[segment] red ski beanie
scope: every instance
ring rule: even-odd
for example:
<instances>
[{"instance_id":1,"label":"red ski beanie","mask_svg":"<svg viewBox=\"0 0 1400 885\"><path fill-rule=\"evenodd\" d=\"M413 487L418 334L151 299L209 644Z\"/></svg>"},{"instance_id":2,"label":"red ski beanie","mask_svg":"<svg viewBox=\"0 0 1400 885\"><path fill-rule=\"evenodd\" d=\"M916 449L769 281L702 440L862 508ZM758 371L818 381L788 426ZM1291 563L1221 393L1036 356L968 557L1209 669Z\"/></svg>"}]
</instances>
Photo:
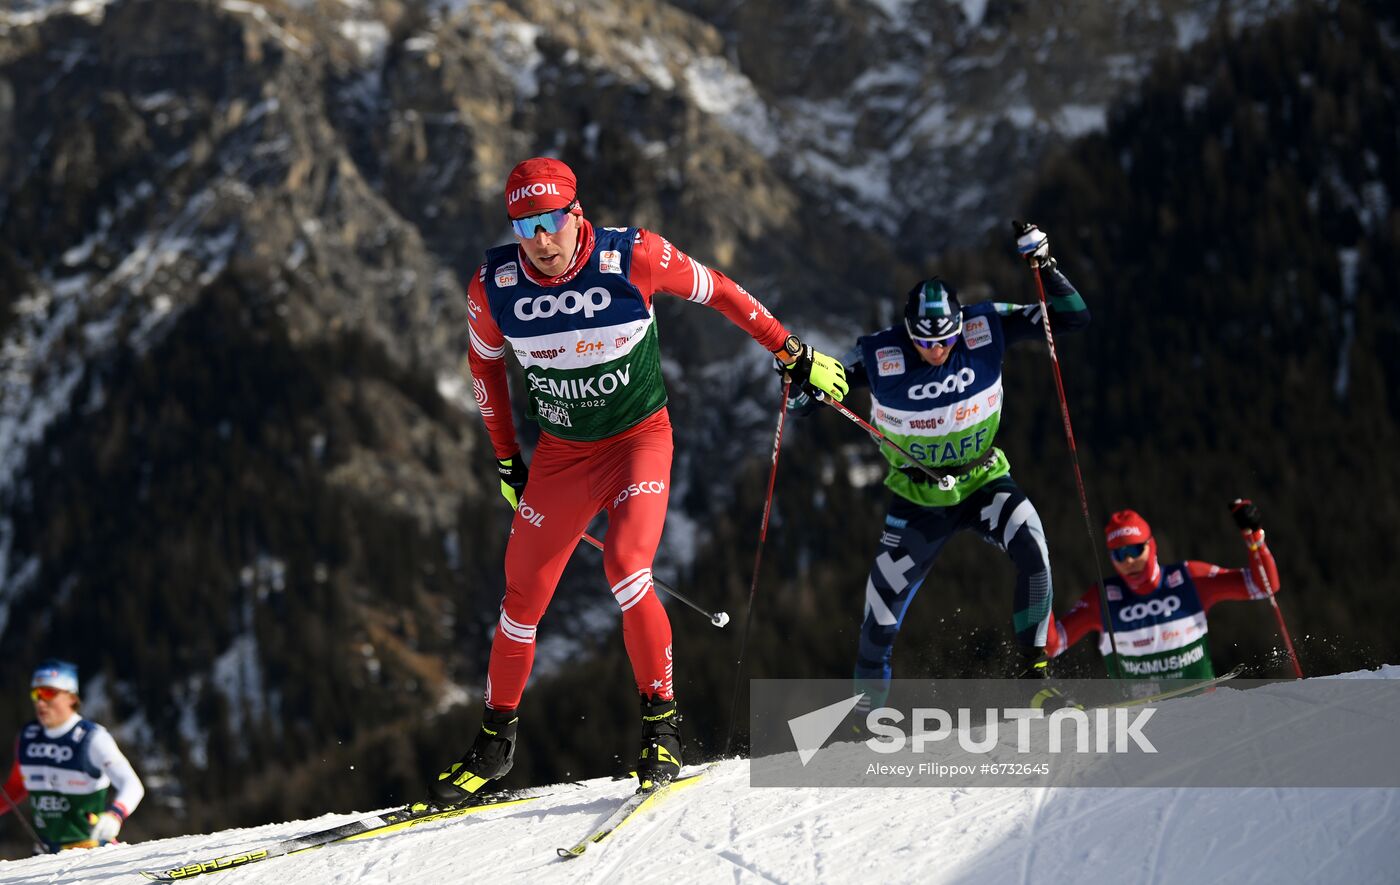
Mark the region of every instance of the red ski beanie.
<instances>
[{"instance_id":1,"label":"red ski beanie","mask_svg":"<svg viewBox=\"0 0 1400 885\"><path fill-rule=\"evenodd\" d=\"M1113 514L1105 526L1105 538L1109 550L1141 543L1145 544L1149 558L1149 565L1135 575L1120 575L1130 589L1138 593L1147 593L1156 587L1161 578L1156 541L1147 522L1133 510L1123 510Z\"/></svg>"},{"instance_id":2,"label":"red ski beanie","mask_svg":"<svg viewBox=\"0 0 1400 885\"><path fill-rule=\"evenodd\" d=\"M575 174L565 163L551 158L535 157L521 162L511 172L506 182L505 197L508 216L512 218L520 218L562 208L572 202L576 198L577 184Z\"/></svg>"},{"instance_id":3,"label":"red ski beanie","mask_svg":"<svg viewBox=\"0 0 1400 885\"><path fill-rule=\"evenodd\" d=\"M1151 529L1147 522L1137 513L1131 510L1121 510L1111 516L1104 528L1107 547L1112 549L1151 541Z\"/></svg>"}]
</instances>

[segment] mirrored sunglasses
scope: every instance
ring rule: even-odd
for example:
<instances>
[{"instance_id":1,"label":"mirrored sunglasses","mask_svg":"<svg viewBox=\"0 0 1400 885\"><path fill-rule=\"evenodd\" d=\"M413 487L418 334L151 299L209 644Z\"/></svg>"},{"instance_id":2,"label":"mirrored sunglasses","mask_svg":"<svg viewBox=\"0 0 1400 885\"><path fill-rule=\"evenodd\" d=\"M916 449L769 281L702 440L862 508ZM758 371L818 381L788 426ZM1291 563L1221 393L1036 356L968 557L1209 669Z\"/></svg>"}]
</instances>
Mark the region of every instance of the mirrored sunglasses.
<instances>
[{"instance_id":1,"label":"mirrored sunglasses","mask_svg":"<svg viewBox=\"0 0 1400 885\"><path fill-rule=\"evenodd\" d=\"M512 227L516 235L527 240L534 237L539 228L550 234L558 232L564 224L568 216L577 205L577 201L573 201L559 209L511 220Z\"/></svg>"},{"instance_id":2,"label":"mirrored sunglasses","mask_svg":"<svg viewBox=\"0 0 1400 885\"><path fill-rule=\"evenodd\" d=\"M30 694L31 700L35 702L42 700L45 701L51 701L59 695L64 690L49 686L39 686L31 689Z\"/></svg>"},{"instance_id":3,"label":"mirrored sunglasses","mask_svg":"<svg viewBox=\"0 0 1400 885\"><path fill-rule=\"evenodd\" d=\"M925 338L911 337L912 342L916 345L926 349L936 347L950 347L957 343L961 333L956 333L942 338Z\"/></svg>"},{"instance_id":4,"label":"mirrored sunglasses","mask_svg":"<svg viewBox=\"0 0 1400 885\"><path fill-rule=\"evenodd\" d=\"M1116 562L1124 562L1142 555L1147 546L1144 542L1138 544L1128 545L1113 549L1109 551L1112 559Z\"/></svg>"}]
</instances>

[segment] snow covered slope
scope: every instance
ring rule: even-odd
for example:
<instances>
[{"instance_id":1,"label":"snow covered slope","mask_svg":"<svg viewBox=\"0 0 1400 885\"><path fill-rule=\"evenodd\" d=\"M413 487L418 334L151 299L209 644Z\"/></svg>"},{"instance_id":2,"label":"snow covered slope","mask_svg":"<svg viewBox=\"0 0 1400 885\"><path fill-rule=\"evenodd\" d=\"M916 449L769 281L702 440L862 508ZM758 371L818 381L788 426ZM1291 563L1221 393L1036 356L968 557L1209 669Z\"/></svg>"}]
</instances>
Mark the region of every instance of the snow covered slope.
<instances>
[{"instance_id":1,"label":"snow covered slope","mask_svg":"<svg viewBox=\"0 0 1400 885\"><path fill-rule=\"evenodd\" d=\"M578 860L559 860L554 850L577 840L632 788L629 782L598 780L558 787L545 799L378 839L327 847L215 875L211 883L297 883L301 885L407 882L721 882L1088 882L1394 883L1400 859L1400 789L751 789L747 760L729 760L718 765L699 786L678 792ZM320 819L0 863L0 883L141 882L138 871L205 859L350 820L358 815L328 815ZM1211 701L1239 704L1242 713L1269 700L1223 689ZM1400 678L1400 667L1389 667L1368 677Z\"/></svg>"}]
</instances>

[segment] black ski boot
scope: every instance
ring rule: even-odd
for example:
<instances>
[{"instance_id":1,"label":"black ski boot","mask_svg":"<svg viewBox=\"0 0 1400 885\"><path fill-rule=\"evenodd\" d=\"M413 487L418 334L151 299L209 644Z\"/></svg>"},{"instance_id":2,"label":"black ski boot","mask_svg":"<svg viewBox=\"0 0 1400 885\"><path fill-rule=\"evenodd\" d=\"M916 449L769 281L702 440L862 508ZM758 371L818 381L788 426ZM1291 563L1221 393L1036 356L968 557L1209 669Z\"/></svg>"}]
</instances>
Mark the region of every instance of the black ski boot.
<instances>
[{"instance_id":1,"label":"black ski boot","mask_svg":"<svg viewBox=\"0 0 1400 885\"><path fill-rule=\"evenodd\" d=\"M499 711L487 707L485 711L481 728L471 747L463 757L438 775L428 788L429 794L435 804L446 806L458 804L468 800L490 781L504 777L512 768L518 725L517 711Z\"/></svg>"},{"instance_id":2,"label":"black ski boot","mask_svg":"<svg viewBox=\"0 0 1400 885\"><path fill-rule=\"evenodd\" d=\"M675 700L664 700L644 695L641 700L642 734L637 770L640 788L651 789L669 782L679 774L681 767L681 742L679 726L681 720Z\"/></svg>"},{"instance_id":3,"label":"black ski boot","mask_svg":"<svg viewBox=\"0 0 1400 885\"><path fill-rule=\"evenodd\" d=\"M1049 659L1043 647L1021 647L1020 652L1020 666L1015 678L1041 682L1034 692L1029 704L1031 708L1044 710L1046 715L1065 708L1084 709L1081 705L1064 693L1051 679L1049 668Z\"/></svg>"}]
</instances>

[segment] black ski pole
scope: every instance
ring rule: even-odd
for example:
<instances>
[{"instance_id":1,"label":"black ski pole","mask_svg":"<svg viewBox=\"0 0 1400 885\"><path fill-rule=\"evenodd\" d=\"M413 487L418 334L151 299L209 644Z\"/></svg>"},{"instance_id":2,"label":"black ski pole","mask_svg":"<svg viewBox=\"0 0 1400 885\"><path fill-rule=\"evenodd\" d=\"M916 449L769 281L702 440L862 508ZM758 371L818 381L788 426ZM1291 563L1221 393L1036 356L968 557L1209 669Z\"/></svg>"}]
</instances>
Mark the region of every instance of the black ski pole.
<instances>
[{"instance_id":1,"label":"black ski pole","mask_svg":"<svg viewBox=\"0 0 1400 885\"><path fill-rule=\"evenodd\" d=\"M7 790L0 786L0 791L15 818L20 822L34 842L36 846L41 847L45 853L53 853L46 842L39 837L32 824L24 816L15 802L8 794Z\"/></svg>"},{"instance_id":2,"label":"black ski pole","mask_svg":"<svg viewBox=\"0 0 1400 885\"><path fill-rule=\"evenodd\" d=\"M713 614L665 582L653 575L652 580L654 586L701 614L707 617L714 626L722 628L727 625L730 619L728 613L721 611ZM604 549L602 543L589 534L585 532L582 539L600 551Z\"/></svg>"}]
</instances>

